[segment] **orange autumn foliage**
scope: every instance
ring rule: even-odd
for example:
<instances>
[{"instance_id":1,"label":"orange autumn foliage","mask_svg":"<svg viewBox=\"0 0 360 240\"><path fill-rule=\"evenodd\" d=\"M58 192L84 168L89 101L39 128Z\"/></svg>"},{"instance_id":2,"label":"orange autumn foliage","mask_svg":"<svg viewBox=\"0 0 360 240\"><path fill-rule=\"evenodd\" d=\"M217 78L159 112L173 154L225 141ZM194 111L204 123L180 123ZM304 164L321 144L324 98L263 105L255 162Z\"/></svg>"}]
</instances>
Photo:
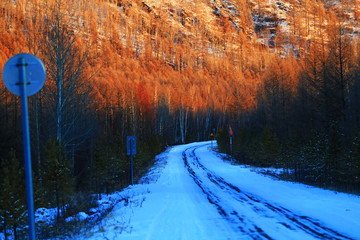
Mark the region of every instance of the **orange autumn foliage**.
<instances>
[{"instance_id":1,"label":"orange autumn foliage","mask_svg":"<svg viewBox=\"0 0 360 240\"><path fill-rule=\"evenodd\" d=\"M266 44L261 43L260 37L270 33L255 32L251 16L251 6L237 1L233 4L236 9L244 12L238 19L225 10L217 15L210 10L214 7L204 0L175 11L175 7L167 3L168 11L157 3L149 9L145 8L142 1L69 1L64 7L64 18L69 27L69 31L76 35L78 46L84 46L84 51L88 51L90 57L86 71L92 76L91 85L96 93L98 103L117 105L121 95L124 100L122 104L131 103L133 96L131 92L135 93L138 102L144 111L149 112L159 104L159 99L164 98L169 104L169 109L176 109L180 106L189 107L195 111L211 108L222 112L247 111L254 109L257 105L257 95L261 88L261 83L277 60L284 74L286 88L294 92L298 82L299 63L302 59L290 52L283 54L279 45L273 50ZM2 11L0 11L0 46L1 65L11 55L24 51L31 51L30 47L42 37L41 27L46 27L48 17L58 1L32 1L1 1ZM283 43L287 38L300 55L306 45L306 38L301 36L303 30L296 28L296 21L310 20L294 16L289 22L291 31L287 37L285 31L281 35L281 41L277 40L276 44ZM291 42L295 35L302 41ZM208 15L201 13L200 8L209 11ZM315 12L320 16L325 19L324 13ZM31 35L37 28L36 37ZM315 5L311 5L311 10L317 9ZM282 31L280 26L273 31Z\"/></svg>"}]
</instances>

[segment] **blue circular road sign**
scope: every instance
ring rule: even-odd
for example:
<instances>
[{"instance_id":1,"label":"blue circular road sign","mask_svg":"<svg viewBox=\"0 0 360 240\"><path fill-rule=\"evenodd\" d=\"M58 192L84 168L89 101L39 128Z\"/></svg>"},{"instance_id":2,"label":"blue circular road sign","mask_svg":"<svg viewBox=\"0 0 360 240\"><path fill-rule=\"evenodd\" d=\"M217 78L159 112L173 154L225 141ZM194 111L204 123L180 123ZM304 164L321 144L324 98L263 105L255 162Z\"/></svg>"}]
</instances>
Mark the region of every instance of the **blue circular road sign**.
<instances>
[{"instance_id":1,"label":"blue circular road sign","mask_svg":"<svg viewBox=\"0 0 360 240\"><path fill-rule=\"evenodd\" d=\"M22 53L14 56L9 59L6 63L3 69L3 80L5 84L9 91L16 95L21 95L21 89L24 84L27 87L25 92L26 96L32 95L38 92L43 86L45 82L46 74L45 67L41 60L35 56L31 54L26 53Z\"/></svg>"}]
</instances>

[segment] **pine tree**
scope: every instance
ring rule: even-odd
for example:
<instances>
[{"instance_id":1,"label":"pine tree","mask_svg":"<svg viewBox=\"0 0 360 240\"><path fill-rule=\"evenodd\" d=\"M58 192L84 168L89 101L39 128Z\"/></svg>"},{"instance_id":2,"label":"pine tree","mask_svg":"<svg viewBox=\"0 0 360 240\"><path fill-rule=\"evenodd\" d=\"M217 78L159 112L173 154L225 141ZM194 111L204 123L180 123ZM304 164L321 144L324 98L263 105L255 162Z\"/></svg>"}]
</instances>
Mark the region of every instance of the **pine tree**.
<instances>
[{"instance_id":1,"label":"pine tree","mask_svg":"<svg viewBox=\"0 0 360 240\"><path fill-rule=\"evenodd\" d=\"M353 186L353 191L359 192L360 190L360 132L358 132L353 139L351 149L348 155L348 159L346 163L347 164L345 169L344 170L345 174L346 172L348 177L347 176L346 182L351 185Z\"/></svg>"},{"instance_id":2,"label":"pine tree","mask_svg":"<svg viewBox=\"0 0 360 240\"><path fill-rule=\"evenodd\" d=\"M269 126L265 126L260 141L260 145L259 156L260 164L266 166L272 166L277 165L277 161L280 155L280 146L279 141L276 135Z\"/></svg>"},{"instance_id":3,"label":"pine tree","mask_svg":"<svg viewBox=\"0 0 360 240\"><path fill-rule=\"evenodd\" d=\"M224 128L222 128L220 127L217 132L216 137L217 144L220 152L225 152L229 153L230 152L229 147L229 135L227 129L226 131L226 127Z\"/></svg>"},{"instance_id":4,"label":"pine tree","mask_svg":"<svg viewBox=\"0 0 360 240\"><path fill-rule=\"evenodd\" d=\"M73 180L71 177L71 161L67 159L64 148L65 147L61 146L58 140L49 139L46 144L44 152L45 154L44 160L43 162L41 175L42 177L42 185L47 194L46 193L46 197L49 202L49 204L54 201L57 208L57 219L59 219L66 205L70 197L73 192Z\"/></svg>"},{"instance_id":5,"label":"pine tree","mask_svg":"<svg viewBox=\"0 0 360 240\"><path fill-rule=\"evenodd\" d=\"M325 166L324 172L325 170L326 183L331 185L335 184L339 182L341 177L341 171L342 163L344 162L342 150L343 148L341 140L341 133L336 125L332 125L329 131L328 138L326 156Z\"/></svg>"},{"instance_id":6,"label":"pine tree","mask_svg":"<svg viewBox=\"0 0 360 240\"><path fill-rule=\"evenodd\" d=\"M327 134L321 133L317 133L312 136L308 141L303 148L302 153L302 168L303 180L308 183L315 184L319 186L325 186L327 179L325 169L327 159L326 158L326 154L328 142L328 138Z\"/></svg>"},{"instance_id":7,"label":"pine tree","mask_svg":"<svg viewBox=\"0 0 360 240\"><path fill-rule=\"evenodd\" d=\"M92 168L93 175L95 182L95 191L98 195L98 199L100 199L102 191L103 192L104 190L108 195L110 192L109 186L110 184L110 178L109 174L111 163L110 165L109 158L110 160L109 155L109 148L105 146L106 147L100 147L98 146L95 151L94 156L94 162Z\"/></svg>"},{"instance_id":8,"label":"pine tree","mask_svg":"<svg viewBox=\"0 0 360 240\"><path fill-rule=\"evenodd\" d=\"M353 142L352 158L353 164L353 170L354 182L359 184L360 182L360 134L357 136L356 136Z\"/></svg>"},{"instance_id":9,"label":"pine tree","mask_svg":"<svg viewBox=\"0 0 360 240\"><path fill-rule=\"evenodd\" d=\"M25 190L24 173L24 169L20 167L19 161L16 157L15 152L12 148L7 159L2 160L0 171L0 221L3 222L4 234L5 232L5 239L7 235L7 229L10 228L12 229L14 235L14 239L18 239L18 228L24 225L26 221L26 210L25 197L26 195Z\"/></svg>"}]
</instances>

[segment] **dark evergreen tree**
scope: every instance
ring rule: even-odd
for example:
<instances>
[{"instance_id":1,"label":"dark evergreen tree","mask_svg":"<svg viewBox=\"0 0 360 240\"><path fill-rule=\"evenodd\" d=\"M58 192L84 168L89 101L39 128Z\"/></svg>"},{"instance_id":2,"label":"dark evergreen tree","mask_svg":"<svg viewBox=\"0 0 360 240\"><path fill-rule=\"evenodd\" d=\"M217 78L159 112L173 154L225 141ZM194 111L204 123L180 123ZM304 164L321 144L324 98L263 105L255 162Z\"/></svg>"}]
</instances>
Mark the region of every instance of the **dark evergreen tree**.
<instances>
[{"instance_id":1,"label":"dark evergreen tree","mask_svg":"<svg viewBox=\"0 0 360 240\"><path fill-rule=\"evenodd\" d=\"M107 187L109 184L108 175L108 159L106 156L108 155L105 150L100 149L98 146L95 150L93 159L92 168L92 175L94 179L95 183L95 191L98 195L98 199L102 198L101 197L101 194L104 190L108 195L109 191Z\"/></svg>"},{"instance_id":2,"label":"dark evergreen tree","mask_svg":"<svg viewBox=\"0 0 360 240\"><path fill-rule=\"evenodd\" d=\"M340 182L342 177L341 174L341 169L343 164L345 163L346 159L344 159L343 146L341 136L342 135L338 127L334 122L329 131L327 144L326 159L324 167L324 171L326 179L326 185L330 185L339 184L339 180Z\"/></svg>"},{"instance_id":3,"label":"dark evergreen tree","mask_svg":"<svg viewBox=\"0 0 360 240\"><path fill-rule=\"evenodd\" d=\"M74 188L73 184L73 180L71 176L71 162L66 156L64 148L59 142L59 140L49 139L45 146L44 153L45 155L42 163L41 174L41 183L46 193L46 200L51 207L53 202L57 208L57 219L59 219L61 215L64 211L66 206L69 202L70 197L73 193Z\"/></svg>"},{"instance_id":4,"label":"dark evergreen tree","mask_svg":"<svg viewBox=\"0 0 360 240\"><path fill-rule=\"evenodd\" d=\"M258 155L259 160L259 164L263 166L277 166L280 154L280 146L279 141L276 135L272 130L270 127L266 126L264 127L262 135L260 139L260 143Z\"/></svg>"},{"instance_id":5,"label":"dark evergreen tree","mask_svg":"<svg viewBox=\"0 0 360 240\"><path fill-rule=\"evenodd\" d=\"M345 175L346 173L347 175L344 181L347 185L348 183L349 191L352 192L356 193L360 192L360 136L359 132L358 132L353 139L351 148L350 149L346 163L346 165L343 170Z\"/></svg>"},{"instance_id":6,"label":"dark evergreen tree","mask_svg":"<svg viewBox=\"0 0 360 240\"><path fill-rule=\"evenodd\" d=\"M216 138L218 146L220 152L223 152L230 153L229 140L229 134L226 127L224 128L219 128L216 135Z\"/></svg>"},{"instance_id":7,"label":"dark evergreen tree","mask_svg":"<svg viewBox=\"0 0 360 240\"><path fill-rule=\"evenodd\" d=\"M3 222L3 227L6 239L7 235L7 228L12 230L14 239L18 239L18 228L23 226L26 221L26 196L24 176L24 169L20 167L19 161L16 157L14 149L10 150L8 158L2 160L0 171L0 221Z\"/></svg>"}]
</instances>

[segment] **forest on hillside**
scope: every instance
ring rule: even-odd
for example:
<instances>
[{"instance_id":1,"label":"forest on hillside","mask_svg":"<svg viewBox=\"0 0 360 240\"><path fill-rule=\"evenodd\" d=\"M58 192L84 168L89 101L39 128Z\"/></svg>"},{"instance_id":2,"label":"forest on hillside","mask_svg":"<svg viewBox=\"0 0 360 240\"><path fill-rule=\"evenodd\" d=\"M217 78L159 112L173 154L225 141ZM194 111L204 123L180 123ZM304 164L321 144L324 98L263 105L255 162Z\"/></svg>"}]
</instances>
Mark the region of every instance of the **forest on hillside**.
<instances>
[{"instance_id":1,"label":"forest on hillside","mask_svg":"<svg viewBox=\"0 0 360 240\"><path fill-rule=\"evenodd\" d=\"M58 207L58 225L40 229L39 237L48 237L68 231L64 219L80 209L88 209L93 202L94 194L109 193L130 185L130 160L126 153L126 136L137 136L137 154L134 159L136 180L150 167L155 156L170 145L211 139L211 133L215 134L221 151L230 153L240 163L261 166L270 166L288 169L287 179L341 191L360 194L360 55L359 26L355 24L359 19L359 1L350 1L338 6L330 1L277 1L274 7L268 8L263 1L192 1L187 4L177 1L84 0L80 1L0 0L0 70L13 54L25 52L38 56L46 65L47 77L44 88L36 95L29 98L32 154L36 207ZM11 228L15 236L24 236L25 205L20 99L8 91L0 81L0 222L0 228L5 233ZM229 125L234 132L232 149L229 148Z\"/></svg>"}]
</instances>

